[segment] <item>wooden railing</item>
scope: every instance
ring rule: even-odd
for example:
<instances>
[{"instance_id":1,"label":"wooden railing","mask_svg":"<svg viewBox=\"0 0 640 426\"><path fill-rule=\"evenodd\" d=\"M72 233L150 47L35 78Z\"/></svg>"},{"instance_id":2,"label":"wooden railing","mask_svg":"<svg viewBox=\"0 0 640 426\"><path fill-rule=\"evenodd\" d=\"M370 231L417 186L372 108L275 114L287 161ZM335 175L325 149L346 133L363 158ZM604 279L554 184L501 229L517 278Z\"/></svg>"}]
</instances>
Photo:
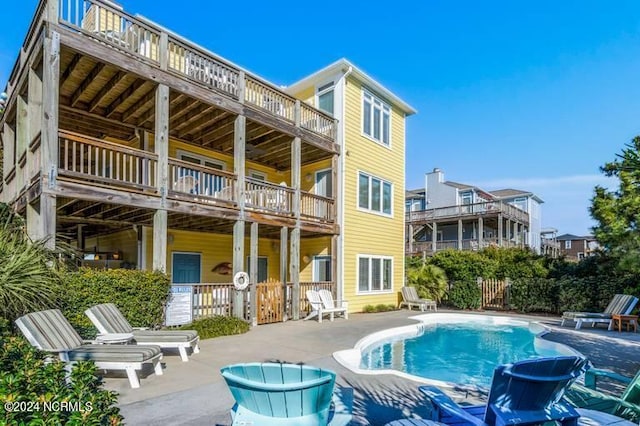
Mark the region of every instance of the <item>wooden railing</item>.
<instances>
[{"instance_id":1,"label":"wooden railing","mask_svg":"<svg viewBox=\"0 0 640 426\"><path fill-rule=\"evenodd\" d=\"M246 177L245 180L245 202L247 207L270 211L288 215L293 214L292 205L294 190L288 187L274 184Z\"/></svg>"},{"instance_id":2,"label":"wooden railing","mask_svg":"<svg viewBox=\"0 0 640 426\"><path fill-rule=\"evenodd\" d=\"M407 222L413 222L426 221L445 218L455 218L467 216L475 216L489 214L496 214L500 213L511 218L527 224L529 217L528 213L518 208L507 203L494 201L492 202L484 202L471 204L450 206L430 209L406 212L405 217Z\"/></svg>"},{"instance_id":3,"label":"wooden railing","mask_svg":"<svg viewBox=\"0 0 640 426\"><path fill-rule=\"evenodd\" d=\"M245 92L243 101L247 104L266 111L291 123L296 123L296 99L277 88L255 76L242 73L240 69L218 57L146 20L128 14L121 8L100 0L59 0L58 17L60 24L85 34L117 49L159 66L161 57L160 46L161 35L166 34L168 42L166 49L167 69L195 82L220 91L234 99L238 99L241 75L244 75ZM299 126L331 140L336 140L337 122L332 116L301 102Z\"/></svg>"},{"instance_id":4,"label":"wooden railing","mask_svg":"<svg viewBox=\"0 0 640 426\"><path fill-rule=\"evenodd\" d=\"M306 290L316 290L325 289L331 291L331 292L335 300L337 295L337 288L334 282L330 281L322 281L320 282L300 282L300 291L298 303L299 303L301 315L305 312L310 312L310 306L306 297ZM291 317L292 313L291 309L292 305L291 303L292 299L291 299L293 284L292 282L287 283L286 300L286 311L288 316Z\"/></svg>"},{"instance_id":5,"label":"wooden railing","mask_svg":"<svg viewBox=\"0 0 640 426\"><path fill-rule=\"evenodd\" d=\"M335 221L335 199L318 195L303 191L301 191L300 210L301 217L318 219L322 221L332 222Z\"/></svg>"},{"instance_id":6,"label":"wooden railing","mask_svg":"<svg viewBox=\"0 0 640 426\"><path fill-rule=\"evenodd\" d=\"M489 247L523 247L524 243L520 241L514 241L503 238L501 244L497 238L485 238L480 242L476 239L466 239L462 240L461 250L477 250ZM416 241L409 244L408 241L405 245L405 249L406 253L412 254L425 252L430 253L434 252L432 241ZM457 250L459 247L459 242L455 240L436 241L436 251L441 251L449 249Z\"/></svg>"},{"instance_id":7,"label":"wooden railing","mask_svg":"<svg viewBox=\"0 0 640 426\"><path fill-rule=\"evenodd\" d=\"M170 35L168 42L169 55L168 58L168 68L173 71L186 76L191 79L207 86L221 91L236 99L238 98L238 91L239 71L219 60L212 57L200 49L189 46Z\"/></svg>"},{"instance_id":8,"label":"wooden railing","mask_svg":"<svg viewBox=\"0 0 640 426\"><path fill-rule=\"evenodd\" d=\"M65 25L82 32L103 42L113 46L125 52L152 62L158 64L160 56L159 51L159 43L161 30L146 24L139 19L126 13L122 8L97 0L59 0L59 21Z\"/></svg>"},{"instance_id":9,"label":"wooden railing","mask_svg":"<svg viewBox=\"0 0 640 426\"><path fill-rule=\"evenodd\" d=\"M245 86L245 102L266 110L277 116L285 119L291 122L295 122L295 106L296 100L292 97L276 90L261 82L247 75Z\"/></svg>"},{"instance_id":10,"label":"wooden railing","mask_svg":"<svg viewBox=\"0 0 640 426\"><path fill-rule=\"evenodd\" d=\"M233 306L235 293L235 289L233 283L201 283L197 284L193 284L193 319L216 315L233 316ZM245 312L244 318L249 321L249 311L247 308L249 301L249 295L247 291L243 291L243 302L245 306L243 311Z\"/></svg>"},{"instance_id":11,"label":"wooden railing","mask_svg":"<svg viewBox=\"0 0 640 426\"><path fill-rule=\"evenodd\" d=\"M145 190L155 190L157 177L157 155L140 150L65 131L59 131L59 175L78 178L92 181L112 186L127 187Z\"/></svg>"},{"instance_id":12,"label":"wooden railing","mask_svg":"<svg viewBox=\"0 0 640 426\"><path fill-rule=\"evenodd\" d=\"M305 104L301 104L301 127L334 140L336 139L336 130L335 119L321 111L315 109Z\"/></svg>"},{"instance_id":13,"label":"wooden railing","mask_svg":"<svg viewBox=\"0 0 640 426\"><path fill-rule=\"evenodd\" d=\"M236 177L234 174L204 166L199 165L176 159L169 158L169 191L195 195L202 198L219 199L227 201L235 201L234 194L235 196Z\"/></svg>"}]
</instances>

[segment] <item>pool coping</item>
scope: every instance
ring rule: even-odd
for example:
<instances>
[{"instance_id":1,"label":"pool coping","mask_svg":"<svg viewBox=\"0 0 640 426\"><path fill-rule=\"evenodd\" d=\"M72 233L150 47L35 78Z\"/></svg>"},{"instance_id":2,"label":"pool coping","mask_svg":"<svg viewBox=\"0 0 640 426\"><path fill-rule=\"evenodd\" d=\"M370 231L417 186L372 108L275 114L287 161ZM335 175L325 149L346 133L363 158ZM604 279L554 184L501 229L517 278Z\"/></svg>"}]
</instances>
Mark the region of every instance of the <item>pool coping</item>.
<instances>
[{"instance_id":1,"label":"pool coping","mask_svg":"<svg viewBox=\"0 0 640 426\"><path fill-rule=\"evenodd\" d=\"M372 333L358 340L353 348L334 352L333 357L340 365L357 374L368 375L380 375L389 374L422 383L450 389L466 389L470 391L485 391L489 389L478 385L460 384L421 377L397 370L391 369L382 369L372 370L359 368L363 350L378 342L398 340L414 337L421 333L420 326L424 324L439 323L447 323L460 322L460 320L475 321L488 317L493 319L495 324L527 324L534 333L534 343L535 347L560 348L568 354L585 357L583 354L567 345L542 339L543 336L551 332L550 328L538 321L497 315L445 313L430 313L412 316L407 318L418 322L410 325L390 328ZM432 320L427 322L426 318Z\"/></svg>"}]
</instances>

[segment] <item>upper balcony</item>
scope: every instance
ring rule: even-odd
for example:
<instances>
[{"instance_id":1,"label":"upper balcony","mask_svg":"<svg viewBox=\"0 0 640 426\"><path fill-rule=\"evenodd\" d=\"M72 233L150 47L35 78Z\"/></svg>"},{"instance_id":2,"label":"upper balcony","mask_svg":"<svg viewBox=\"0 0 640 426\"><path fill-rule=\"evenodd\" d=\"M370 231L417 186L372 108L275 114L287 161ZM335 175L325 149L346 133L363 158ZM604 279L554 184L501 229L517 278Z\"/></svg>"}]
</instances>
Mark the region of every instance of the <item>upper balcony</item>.
<instances>
[{"instance_id":1,"label":"upper balcony","mask_svg":"<svg viewBox=\"0 0 640 426\"><path fill-rule=\"evenodd\" d=\"M479 217L489 217L494 218L500 215L504 218L526 224L529 222L529 214L526 212L510 204L499 201L492 201L478 203L452 206L407 212L405 216L406 223L422 224L434 222L440 223L447 222L452 222L459 219L466 220L473 220Z\"/></svg>"}]
</instances>

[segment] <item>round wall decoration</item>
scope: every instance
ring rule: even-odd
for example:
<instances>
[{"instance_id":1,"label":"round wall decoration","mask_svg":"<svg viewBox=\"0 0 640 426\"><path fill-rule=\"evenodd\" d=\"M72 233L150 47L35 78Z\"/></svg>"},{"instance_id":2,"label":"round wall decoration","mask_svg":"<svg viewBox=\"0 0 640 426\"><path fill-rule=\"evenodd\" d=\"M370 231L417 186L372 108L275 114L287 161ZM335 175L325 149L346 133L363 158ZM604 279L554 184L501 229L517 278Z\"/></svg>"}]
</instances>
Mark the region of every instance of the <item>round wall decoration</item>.
<instances>
[{"instance_id":1,"label":"round wall decoration","mask_svg":"<svg viewBox=\"0 0 640 426\"><path fill-rule=\"evenodd\" d=\"M236 273L233 278L233 283L236 290L243 290L247 288L249 284L249 276L246 272L241 271L237 273Z\"/></svg>"}]
</instances>

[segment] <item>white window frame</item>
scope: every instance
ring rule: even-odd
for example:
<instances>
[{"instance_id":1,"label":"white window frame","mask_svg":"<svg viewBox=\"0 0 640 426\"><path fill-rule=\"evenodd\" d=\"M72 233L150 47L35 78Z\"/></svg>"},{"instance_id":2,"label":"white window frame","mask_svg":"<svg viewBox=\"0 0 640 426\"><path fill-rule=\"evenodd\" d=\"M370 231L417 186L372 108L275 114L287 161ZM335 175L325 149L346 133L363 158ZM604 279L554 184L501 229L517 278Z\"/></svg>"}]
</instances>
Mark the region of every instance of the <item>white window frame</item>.
<instances>
[{"instance_id":1,"label":"white window frame","mask_svg":"<svg viewBox=\"0 0 640 426\"><path fill-rule=\"evenodd\" d=\"M362 110L361 117L361 125L360 127L362 136L388 149L392 149L392 109L389 104L365 88L362 88L361 101L361 106ZM376 101L381 104L381 112L382 112L380 124L380 134L381 136L379 140L374 137L373 132L373 108ZM365 99L367 96L371 97L371 114L370 121L372 133L371 136L365 133L364 125L365 121L364 106ZM389 130L388 143L384 143L383 138L384 129L383 122L384 112L387 112L389 117Z\"/></svg>"},{"instance_id":2,"label":"white window frame","mask_svg":"<svg viewBox=\"0 0 640 426\"><path fill-rule=\"evenodd\" d=\"M316 107L325 113L331 115L335 117L336 101L336 90L335 92L336 86L335 81L332 80L316 86L315 94L315 98L314 100ZM331 91L332 91L334 96L333 103L334 110L333 113L330 113L321 109L319 105L319 97Z\"/></svg>"},{"instance_id":3,"label":"white window frame","mask_svg":"<svg viewBox=\"0 0 640 426\"><path fill-rule=\"evenodd\" d=\"M356 207L359 211L373 214L385 217L393 218L394 214L394 186L393 182L372 174L359 170L356 177L356 189L357 193L356 200ZM371 179L375 179L381 182L380 188L381 194L380 200L381 206L381 210L379 211L371 209L371 203L372 199L371 192L372 185L371 184ZM363 175L369 178L369 188L368 203L369 207L367 208L360 207L360 176ZM385 183L389 184L391 188L390 201L391 205L391 209L390 213L386 213L383 211L384 201L384 185Z\"/></svg>"},{"instance_id":4,"label":"white window frame","mask_svg":"<svg viewBox=\"0 0 640 426\"><path fill-rule=\"evenodd\" d=\"M191 151L182 150L178 149L176 152L178 159L185 161L187 160L182 160L182 155L198 159L201 161L200 165L205 166L204 162L206 161L215 164L222 166L221 170L226 170L226 162L218 159L212 158L191 152Z\"/></svg>"},{"instance_id":5,"label":"white window frame","mask_svg":"<svg viewBox=\"0 0 640 426\"><path fill-rule=\"evenodd\" d=\"M253 169L249 169L247 174L246 176L253 179L260 180L260 179L256 179L253 175L257 176L261 176L260 177L263 182L268 182L267 178L267 174L264 172Z\"/></svg>"},{"instance_id":6,"label":"white window frame","mask_svg":"<svg viewBox=\"0 0 640 426\"><path fill-rule=\"evenodd\" d=\"M363 254L357 254L356 259L356 295L375 294L389 294L394 292L394 256ZM383 279L384 269L384 260L391 260L391 284L390 289L371 290L372 286L372 264L371 259L381 259L381 280ZM369 291L360 291L360 258L369 258ZM383 286L383 282L381 281L380 285Z\"/></svg>"},{"instance_id":7,"label":"white window frame","mask_svg":"<svg viewBox=\"0 0 640 426\"><path fill-rule=\"evenodd\" d=\"M572 241L570 240L565 240L565 242L564 246L565 250L568 250L572 248Z\"/></svg>"},{"instance_id":8,"label":"white window frame","mask_svg":"<svg viewBox=\"0 0 640 426\"><path fill-rule=\"evenodd\" d=\"M586 256L584 252L578 252L577 254L577 258L579 259L583 259L587 257Z\"/></svg>"}]
</instances>

